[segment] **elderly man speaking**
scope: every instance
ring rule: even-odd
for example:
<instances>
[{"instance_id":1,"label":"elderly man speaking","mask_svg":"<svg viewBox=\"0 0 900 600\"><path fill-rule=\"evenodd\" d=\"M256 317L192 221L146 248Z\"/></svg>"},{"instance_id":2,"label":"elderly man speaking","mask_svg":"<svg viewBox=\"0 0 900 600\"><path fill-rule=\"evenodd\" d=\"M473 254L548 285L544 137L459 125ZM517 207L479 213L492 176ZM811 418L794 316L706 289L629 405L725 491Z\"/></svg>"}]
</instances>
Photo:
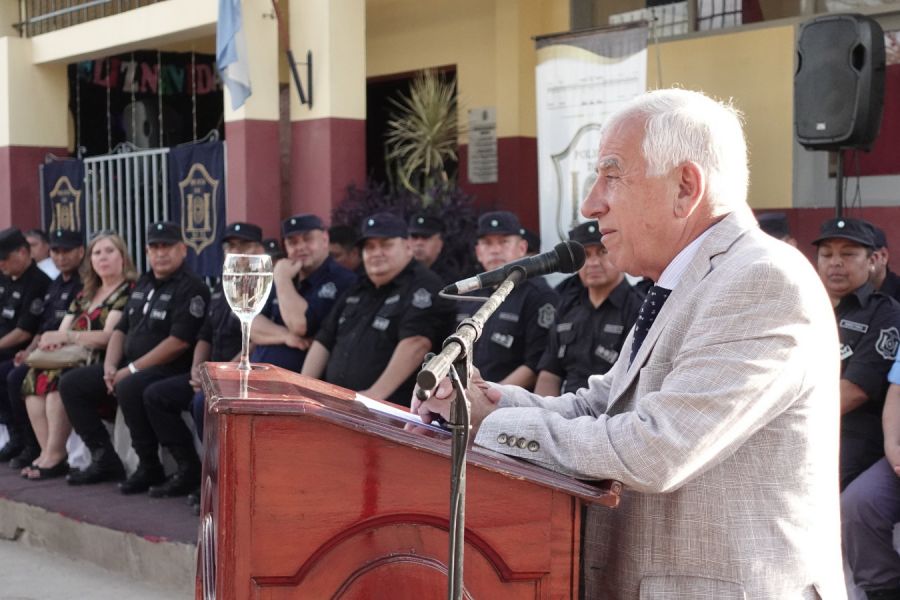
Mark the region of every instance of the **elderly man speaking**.
<instances>
[{"instance_id":1,"label":"elderly man speaking","mask_svg":"<svg viewBox=\"0 0 900 600\"><path fill-rule=\"evenodd\" d=\"M837 482L839 379L838 343L830 303L810 263L799 252L761 232L747 204L747 150L738 114L731 108L693 91L670 89L643 94L610 117L601 135L595 184L582 207L583 215L597 221L612 262L621 270L656 281L616 363L606 375L590 377L587 388L558 397L541 397L512 386L488 384L475 375L469 385L477 444L584 479L615 479L627 486L617 510L592 507L585 518L584 597L595 599L678 598L697 600L843 598ZM450 387L444 380L429 401L412 405L428 421L433 413L448 415Z\"/></svg>"}]
</instances>

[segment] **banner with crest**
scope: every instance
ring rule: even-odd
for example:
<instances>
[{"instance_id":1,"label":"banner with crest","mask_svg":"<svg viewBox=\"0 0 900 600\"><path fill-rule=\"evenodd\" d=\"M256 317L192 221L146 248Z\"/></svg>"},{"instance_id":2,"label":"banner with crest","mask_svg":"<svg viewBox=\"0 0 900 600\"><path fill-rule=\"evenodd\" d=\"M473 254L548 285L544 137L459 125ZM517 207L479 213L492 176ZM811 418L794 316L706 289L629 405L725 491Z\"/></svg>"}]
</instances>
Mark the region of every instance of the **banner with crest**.
<instances>
[{"instance_id":1,"label":"banner with crest","mask_svg":"<svg viewBox=\"0 0 900 600\"><path fill-rule=\"evenodd\" d=\"M188 247L188 264L197 275L208 277L219 277L224 258L221 246L222 236L226 223L224 144L220 141L212 141L182 145L171 149L168 156L170 219L181 224L184 240Z\"/></svg>"},{"instance_id":2,"label":"banner with crest","mask_svg":"<svg viewBox=\"0 0 900 600\"><path fill-rule=\"evenodd\" d=\"M600 131L606 118L623 104L646 90L647 66L647 27L640 25L540 37L536 39L537 56L536 81L540 224L543 248L549 248L567 238L568 231L585 220L580 214L581 204L594 183Z\"/></svg>"},{"instance_id":3,"label":"banner with crest","mask_svg":"<svg viewBox=\"0 0 900 600\"><path fill-rule=\"evenodd\" d=\"M85 212L83 189L84 181L84 164L80 159L51 159L40 166L40 172L42 207L42 227L47 231L62 229L84 232Z\"/></svg>"}]
</instances>

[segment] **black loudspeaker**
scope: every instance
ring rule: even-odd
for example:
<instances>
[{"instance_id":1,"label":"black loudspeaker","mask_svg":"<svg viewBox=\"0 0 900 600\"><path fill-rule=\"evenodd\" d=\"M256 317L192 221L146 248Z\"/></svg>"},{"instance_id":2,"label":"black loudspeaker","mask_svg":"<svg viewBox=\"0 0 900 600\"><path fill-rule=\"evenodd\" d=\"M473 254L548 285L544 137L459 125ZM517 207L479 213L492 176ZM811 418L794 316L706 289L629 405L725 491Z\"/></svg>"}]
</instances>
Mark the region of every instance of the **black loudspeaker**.
<instances>
[{"instance_id":1,"label":"black loudspeaker","mask_svg":"<svg viewBox=\"0 0 900 600\"><path fill-rule=\"evenodd\" d=\"M797 139L806 148L818 150L835 150L841 148L869 148L877 137L882 117L885 69L884 34L879 24L870 18L854 14L820 16L802 24L798 37L796 71L794 79L794 114Z\"/></svg>"}]
</instances>

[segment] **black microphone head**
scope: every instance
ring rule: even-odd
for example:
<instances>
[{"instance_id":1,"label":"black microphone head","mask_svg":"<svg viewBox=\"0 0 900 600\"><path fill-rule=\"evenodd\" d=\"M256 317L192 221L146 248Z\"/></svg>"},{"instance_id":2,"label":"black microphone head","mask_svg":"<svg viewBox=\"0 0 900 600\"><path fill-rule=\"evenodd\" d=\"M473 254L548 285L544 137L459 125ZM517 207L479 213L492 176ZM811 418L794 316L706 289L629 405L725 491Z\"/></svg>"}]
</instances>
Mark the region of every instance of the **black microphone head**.
<instances>
[{"instance_id":1,"label":"black microphone head","mask_svg":"<svg viewBox=\"0 0 900 600\"><path fill-rule=\"evenodd\" d=\"M564 273L573 273L577 271L584 265L586 257L584 247L579 242L570 240L571 241L561 242L555 246L554 250L558 258L558 271Z\"/></svg>"}]
</instances>

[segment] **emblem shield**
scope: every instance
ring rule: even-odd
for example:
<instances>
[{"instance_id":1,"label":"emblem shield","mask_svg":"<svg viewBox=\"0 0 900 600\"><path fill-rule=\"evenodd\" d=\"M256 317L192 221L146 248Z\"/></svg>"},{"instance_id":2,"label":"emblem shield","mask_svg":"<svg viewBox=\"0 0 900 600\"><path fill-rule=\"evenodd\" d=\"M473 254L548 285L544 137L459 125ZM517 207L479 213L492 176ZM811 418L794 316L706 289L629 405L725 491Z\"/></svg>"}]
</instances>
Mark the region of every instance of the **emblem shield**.
<instances>
[{"instance_id":1,"label":"emblem shield","mask_svg":"<svg viewBox=\"0 0 900 600\"><path fill-rule=\"evenodd\" d=\"M580 205L589 192L596 178L595 169L599 146L599 137L602 126L596 123L591 123L583 126L577 130L564 150L551 156L555 173L557 194L556 226L560 239L568 239L568 231L579 224Z\"/></svg>"},{"instance_id":2,"label":"emblem shield","mask_svg":"<svg viewBox=\"0 0 900 600\"><path fill-rule=\"evenodd\" d=\"M181 203L181 224L185 243L198 254L215 241L217 236L218 218L215 204L215 200L220 182L212 177L202 163L193 163L186 177L178 184Z\"/></svg>"}]
</instances>

